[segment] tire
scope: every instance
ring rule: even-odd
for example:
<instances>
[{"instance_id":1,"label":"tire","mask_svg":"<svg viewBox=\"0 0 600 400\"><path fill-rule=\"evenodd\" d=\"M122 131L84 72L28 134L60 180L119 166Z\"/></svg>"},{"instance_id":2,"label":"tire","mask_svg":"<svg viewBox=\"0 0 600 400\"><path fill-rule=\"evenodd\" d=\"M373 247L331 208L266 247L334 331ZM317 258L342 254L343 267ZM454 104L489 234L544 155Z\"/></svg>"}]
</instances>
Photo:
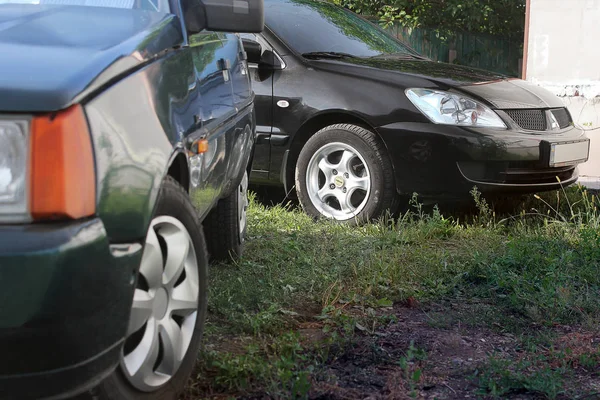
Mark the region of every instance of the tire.
<instances>
[{"instance_id":1,"label":"tire","mask_svg":"<svg viewBox=\"0 0 600 400\"><path fill-rule=\"evenodd\" d=\"M310 138L301 151L296 165L295 176L296 192L301 205L305 212L315 218L323 217L337 220L345 223L358 224L381 217L388 210L392 215L397 208L398 200L391 162L383 145L373 132L358 126L347 124L338 124L324 128Z\"/></svg>"},{"instance_id":2,"label":"tire","mask_svg":"<svg viewBox=\"0 0 600 400\"><path fill-rule=\"evenodd\" d=\"M172 177L167 177L163 182L158 199L155 215L148 231L136 286L134 304L146 305L146 307L132 307L128 331L119 366L107 379L89 393L89 398L97 400L175 400L184 387L193 368L200 348L207 308L207 280L208 258L203 231L196 212L185 190ZM148 337L156 337L158 351L141 352L148 355L156 354L157 362L143 362L139 365L150 368L145 374L141 368L135 373L140 349L146 348L141 343L150 343ZM170 337L181 340L179 351L169 352L167 344ZM169 378L160 377L153 368L169 374ZM146 317L148 322L135 330ZM181 267L164 268L164 264ZM163 286L165 280L170 283ZM170 353L173 357L167 358Z\"/></svg>"},{"instance_id":3,"label":"tire","mask_svg":"<svg viewBox=\"0 0 600 400\"><path fill-rule=\"evenodd\" d=\"M247 217L248 199L247 195L248 181L248 174L246 170L239 186L229 195L225 198L220 200L217 205L208 215L204 222L204 229L207 240L207 245L211 260L218 261L226 261L238 259L242 256L247 228Z\"/></svg>"}]
</instances>

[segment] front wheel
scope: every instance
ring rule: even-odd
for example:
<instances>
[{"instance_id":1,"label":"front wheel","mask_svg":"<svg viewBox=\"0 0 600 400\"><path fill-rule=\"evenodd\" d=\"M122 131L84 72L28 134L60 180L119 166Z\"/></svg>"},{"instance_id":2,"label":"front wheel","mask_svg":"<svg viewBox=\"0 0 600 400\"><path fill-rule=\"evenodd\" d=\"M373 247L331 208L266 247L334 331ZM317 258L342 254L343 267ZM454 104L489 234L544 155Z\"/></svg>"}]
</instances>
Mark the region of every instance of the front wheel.
<instances>
[{"instance_id":1,"label":"front wheel","mask_svg":"<svg viewBox=\"0 0 600 400\"><path fill-rule=\"evenodd\" d=\"M183 388L192 370L200 347L207 306L207 279L208 257L203 232L196 213L184 189L172 178L166 177L160 192L156 212L148 230L132 304L128 329L119 365L112 375L90 393L92 399L129 400L174 400Z\"/></svg>"},{"instance_id":2,"label":"front wheel","mask_svg":"<svg viewBox=\"0 0 600 400\"><path fill-rule=\"evenodd\" d=\"M248 187L248 174L245 172L239 186L234 190L225 198L221 199L216 206L209 214L204 222L204 229L209 253L212 260L219 261L226 261L242 257L247 227L247 221L248 197L247 193Z\"/></svg>"},{"instance_id":3,"label":"front wheel","mask_svg":"<svg viewBox=\"0 0 600 400\"><path fill-rule=\"evenodd\" d=\"M326 127L310 138L300 153L296 167L296 189L299 200L305 212L314 217L324 217L350 223L359 223L378 218L388 210L393 214L397 206L397 195L391 163L384 148L379 139L373 132L358 126L346 124L339 124Z\"/></svg>"}]
</instances>

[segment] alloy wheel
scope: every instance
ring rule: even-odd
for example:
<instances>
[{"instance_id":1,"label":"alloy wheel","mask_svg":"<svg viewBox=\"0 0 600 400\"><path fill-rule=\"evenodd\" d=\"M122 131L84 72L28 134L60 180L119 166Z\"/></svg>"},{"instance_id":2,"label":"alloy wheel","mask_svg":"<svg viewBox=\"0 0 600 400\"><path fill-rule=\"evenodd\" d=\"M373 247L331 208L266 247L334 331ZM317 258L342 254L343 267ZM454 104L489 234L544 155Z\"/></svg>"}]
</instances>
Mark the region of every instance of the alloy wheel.
<instances>
[{"instance_id":1,"label":"alloy wheel","mask_svg":"<svg viewBox=\"0 0 600 400\"><path fill-rule=\"evenodd\" d=\"M317 210L324 216L338 220L348 220L359 214L367 204L371 188L371 179L369 169L364 159L355 148L345 143L337 142L327 144L323 146L313 154L308 164L306 179L307 192L311 201Z\"/></svg>"},{"instance_id":2,"label":"alloy wheel","mask_svg":"<svg viewBox=\"0 0 600 400\"><path fill-rule=\"evenodd\" d=\"M131 384L141 391L150 392L158 389L170 380L178 370L188 350L194 331L198 312L199 284L198 263L192 240L184 225L178 220L168 215L154 218L148 231L133 302L126 340L120 362L122 371Z\"/></svg>"}]
</instances>

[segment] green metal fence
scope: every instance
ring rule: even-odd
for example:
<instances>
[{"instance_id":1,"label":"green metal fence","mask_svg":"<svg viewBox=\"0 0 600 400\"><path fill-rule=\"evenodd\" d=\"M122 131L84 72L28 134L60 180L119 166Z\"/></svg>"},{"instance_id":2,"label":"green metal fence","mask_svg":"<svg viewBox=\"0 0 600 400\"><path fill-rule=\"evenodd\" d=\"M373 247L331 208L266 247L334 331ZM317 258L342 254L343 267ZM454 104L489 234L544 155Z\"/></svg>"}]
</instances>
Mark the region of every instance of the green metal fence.
<instances>
[{"instance_id":1,"label":"green metal fence","mask_svg":"<svg viewBox=\"0 0 600 400\"><path fill-rule=\"evenodd\" d=\"M447 62L475 67L516 77L521 77L522 49L522 41L512 41L502 37L482 34L464 33L457 33L447 38L441 36L436 31L418 28L414 29L406 28L398 25L386 29L391 33L409 45L418 52L436 61Z\"/></svg>"}]
</instances>

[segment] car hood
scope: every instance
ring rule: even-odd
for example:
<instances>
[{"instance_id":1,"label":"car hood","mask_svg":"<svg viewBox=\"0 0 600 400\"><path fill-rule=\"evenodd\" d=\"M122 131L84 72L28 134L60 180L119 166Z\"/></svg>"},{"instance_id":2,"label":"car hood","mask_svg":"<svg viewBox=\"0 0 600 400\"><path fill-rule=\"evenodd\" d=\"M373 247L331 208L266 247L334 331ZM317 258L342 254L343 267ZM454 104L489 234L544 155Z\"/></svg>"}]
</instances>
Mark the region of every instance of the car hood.
<instances>
[{"instance_id":1,"label":"car hood","mask_svg":"<svg viewBox=\"0 0 600 400\"><path fill-rule=\"evenodd\" d=\"M174 15L147 11L98 7L49 5L8 5L0 5L0 52L2 59L0 70L0 112L47 112L59 110L68 106L152 59L165 50L180 45L183 41L179 20Z\"/></svg>"},{"instance_id":2,"label":"car hood","mask_svg":"<svg viewBox=\"0 0 600 400\"><path fill-rule=\"evenodd\" d=\"M315 67L333 72L391 82L403 87L421 87L448 90L454 89L486 102L494 108L501 109L534 108L546 108L565 107L560 99L545 89L522 80L491 72L469 67L426 60L412 60L389 58L347 58L340 60L315 60L309 62Z\"/></svg>"}]
</instances>

